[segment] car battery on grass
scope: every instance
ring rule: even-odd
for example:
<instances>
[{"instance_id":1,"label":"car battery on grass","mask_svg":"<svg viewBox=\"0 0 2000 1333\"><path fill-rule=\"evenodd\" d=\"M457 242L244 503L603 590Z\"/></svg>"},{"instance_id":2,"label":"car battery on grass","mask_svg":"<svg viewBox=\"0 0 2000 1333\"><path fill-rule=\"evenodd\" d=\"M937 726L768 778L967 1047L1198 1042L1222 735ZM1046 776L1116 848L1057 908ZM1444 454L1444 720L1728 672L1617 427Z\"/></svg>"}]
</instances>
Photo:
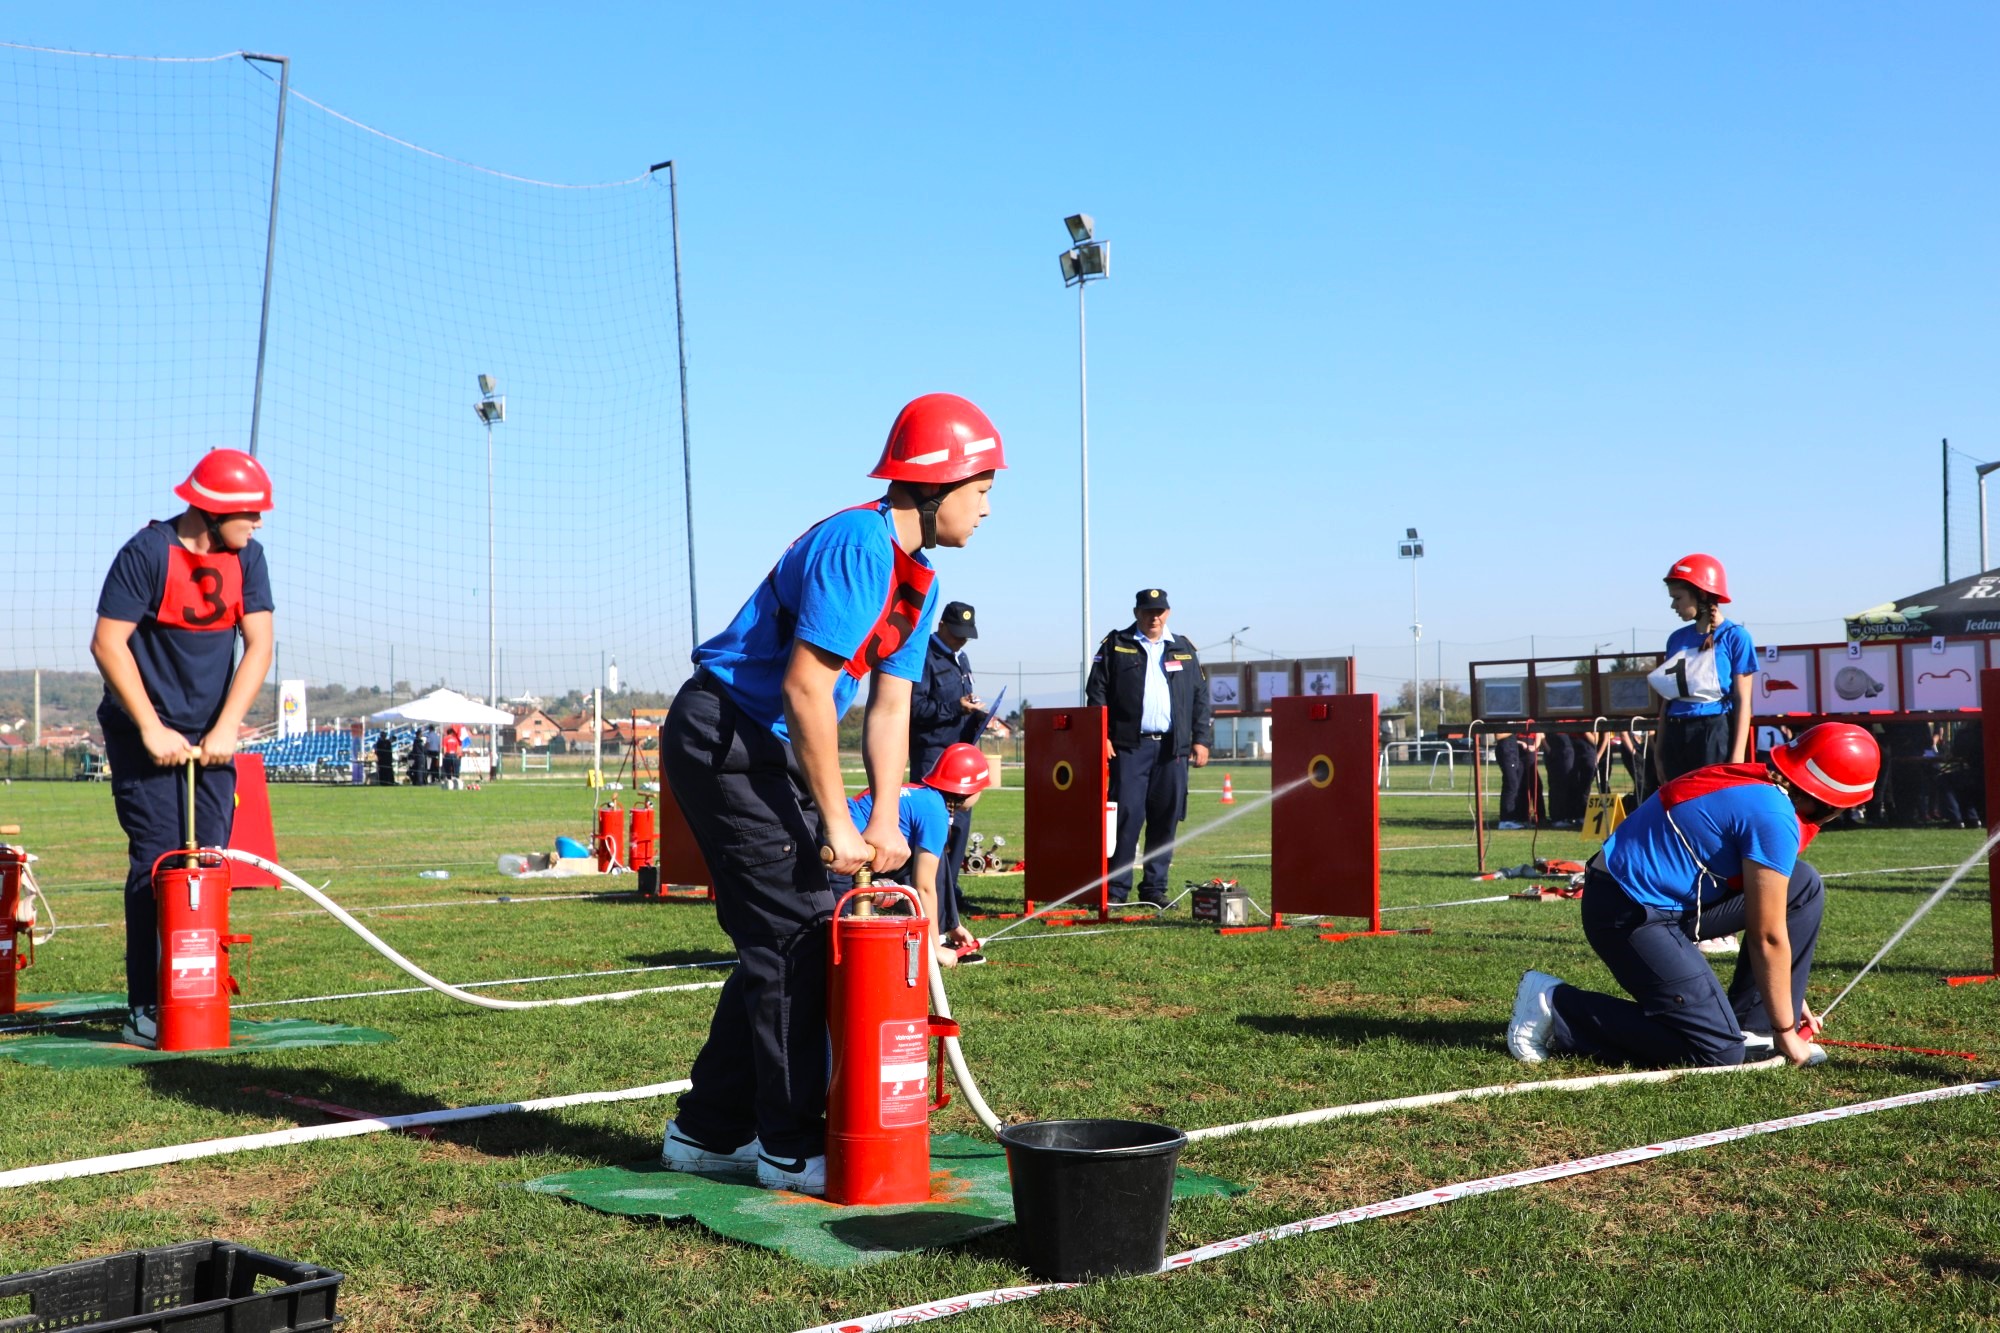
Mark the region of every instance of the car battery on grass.
<instances>
[{"instance_id":1,"label":"car battery on grass","mask_svg":"<svg viewBox=\"0 0 2000 1333\"><path fill-rule=\"evenodd\" d=\"M10 1333L139 1333L303 1333L337 1328L343 1321L335 1312L337 1290L345 1275L311 1264L288 1260L230 1242L206 1240L116 1254L0 1278L0 1328Z\"/></svg>"},{"instance_id":2,"label":"car battery on grass","mask_svg":"<svg viewBox=\"0 0 2000 1333\"><path fill-rule=\"evenodd\" d=\"M1236 880L1214 879L1204 884L1190 885L1192 919L1222 928L1240 927L1250 925L1251 902L1248 894L1242 890Z\"/></svg>"}]
</instances>

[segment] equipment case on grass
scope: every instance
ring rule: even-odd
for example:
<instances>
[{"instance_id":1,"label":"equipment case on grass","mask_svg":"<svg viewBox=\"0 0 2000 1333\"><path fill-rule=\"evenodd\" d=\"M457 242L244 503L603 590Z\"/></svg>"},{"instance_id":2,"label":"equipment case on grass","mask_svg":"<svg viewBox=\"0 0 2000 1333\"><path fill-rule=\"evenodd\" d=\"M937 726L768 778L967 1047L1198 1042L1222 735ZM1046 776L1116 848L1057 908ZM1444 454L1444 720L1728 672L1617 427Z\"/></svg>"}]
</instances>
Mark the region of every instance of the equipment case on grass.
<instances>
[{"instance_id":1,"label":"equipment case on grass","mask_svg":"<svg viewBox=\"0 0 2000 1333\"><path fill-rule=\"evenodd\" d=\"M157 1330L161 1333L298 1333L334 1329L343 1321L335 1313L336 1293L345 1275L311 1264L291 1261L229 1242L206 1240L121 1253L0 1278L0 1333L117 1333L128 1330ZM21 1296L29 1298L25 1312L18 1307Z\"/></svg>"}]
</instances>

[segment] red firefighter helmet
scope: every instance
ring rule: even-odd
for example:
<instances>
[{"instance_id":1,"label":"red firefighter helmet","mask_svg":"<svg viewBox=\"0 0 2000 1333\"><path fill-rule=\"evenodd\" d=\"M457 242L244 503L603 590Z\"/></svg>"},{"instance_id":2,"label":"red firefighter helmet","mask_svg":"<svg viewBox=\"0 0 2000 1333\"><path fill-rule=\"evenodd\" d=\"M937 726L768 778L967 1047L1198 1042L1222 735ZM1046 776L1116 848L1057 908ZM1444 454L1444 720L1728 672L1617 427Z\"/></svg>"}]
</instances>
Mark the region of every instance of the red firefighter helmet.
<instances>
[{"instance_id":1,"label":"red firefighter helmet","mask_svg":"<svg viewBox=\"0 0 2000 1333\"><path fill-rule=\"evenodd\" d=\"M273 508L271 480L262 465L250 454L231 448L216 448L204 455L196 464L185 481L174 488L174 494L197 509L213 514L268 511Z\"/></svg>"},{"instance_id":2,"label":"red firefighter helmet","mask_svg":"<svg viewBox=\"0 0 2000 1333\"><path fill-rule=\"evenodd\" d=\"M924 784L948 795L970 796L990 786L991 776L988 760L976 746L961 741L947 747L923 780Z\"/></svg>"},{"instance_id":3,"label":"red firefighter helmet","mask_svg":"<svg viewBox=\"0 0 2000 1333\"><path fill-rule=\"evenodd\" d=\"M870 477L922 485L951 486L984 472L1006 468L1000 435L987 416L966 398L946 393L932 393L917 397L902 408L893 424L880 460Z\"/></svg>"},{"instance_id":4,"label":"red firefighter helmet","mask_svg":"<svg viewBox=\"0 0 2000 1333\"><path fill-rule=\"evenodd\" d=\"M1732 601L1727 590L1726 577L1722 563L1712 556L1695 552L1677 560L1665 575L1663 581L1679 581L1688 583L1698 591L1712 596L1717 602L1726 603Z\"/></svg>"},{"instance_id":5,"label":"red firefighter helmet","mask_svg":"<svg viewBox=\"0 0 2000 1333\"><path fill-rule=\"evenodd\" d=\"M1880 766L1880 750L1872 736L1864 728L1850 723L1830 722L1813 727L1785 745L1770 751L1770 762L1798 789L1832 806L1844 809L1862 805L1872 797Z\"/></svg>"}]
</instances>

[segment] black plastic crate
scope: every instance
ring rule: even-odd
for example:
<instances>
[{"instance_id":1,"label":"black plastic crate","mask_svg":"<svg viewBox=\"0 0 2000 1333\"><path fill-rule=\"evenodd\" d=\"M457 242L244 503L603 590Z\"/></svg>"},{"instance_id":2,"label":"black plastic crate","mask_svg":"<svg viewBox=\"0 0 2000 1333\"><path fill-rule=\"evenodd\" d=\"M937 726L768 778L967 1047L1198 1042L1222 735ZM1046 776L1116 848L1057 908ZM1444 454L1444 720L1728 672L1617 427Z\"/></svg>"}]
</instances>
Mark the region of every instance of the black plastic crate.
<instances>
[{"instance_id":1,"label":"black plastic crate","mask_svg":"<svg viewBox=\"0 0 2000 1333\"><path fill-rule=\"evenodd\" d=\"M226 1241L207 1240L122 1253L0 1278L0 1333L132 1333L151 1329L163 1333L305 1333L336 1328L342 1321L335 1311L336 1293L345 1275L315 1265L288 1260ZM27 1311L20 1311L21 1296L28 1297Z\"/></svg>"}]
</instances>

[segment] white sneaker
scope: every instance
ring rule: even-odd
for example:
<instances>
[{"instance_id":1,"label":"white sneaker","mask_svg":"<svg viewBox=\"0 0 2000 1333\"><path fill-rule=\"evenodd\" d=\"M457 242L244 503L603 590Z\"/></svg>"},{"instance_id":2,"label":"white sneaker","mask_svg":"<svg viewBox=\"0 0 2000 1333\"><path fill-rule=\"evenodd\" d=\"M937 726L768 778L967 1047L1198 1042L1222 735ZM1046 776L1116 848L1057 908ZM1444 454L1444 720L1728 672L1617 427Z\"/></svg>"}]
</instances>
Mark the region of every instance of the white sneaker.
<instances>
[{"instance_id":1,"label":"white sneaker","mask_svg":"<svg viewBox=\"0 0 2000 1333\"><path fill-rule=\"evenodd\" d=\"M1774 1037L1769 1031L1745 1029L1743 1033L1746 1063L1773 1058L1776 1054ZM1825 1049L1817 1043L1808 1043L1809 1054L1805 1067L1813 1067L1825 1062L1828 1057Z\"/></svg>"},{"instance_id":2,"label":"white sneaker","mask_svg":"<svg viewBox=\"0 0 2000 1333\"><path fill-rule=\"evenodd\" d=\"M1502 820L1497 824L1497 828L1504 831L1516 831L1525 829L1527 826L1522 822L1507 820Z\"/></svg>"},{"instance_id":3,"label":"white sneaker","mask_svg":"<svg viewBox=\"0 0 2000 1333\"><path fill-rule=\"evenodd\" d=\"M127 1018L120 1032L121 1040L130 1045L156 1049L158 1043L157 1008L152 1006L137 1006L129 1009Z\"/></svg>"},{"instance_id":4,"label":"white sneaker","mask_svg":"<svg viewBox=\"0 0 2000 1333\"><path fill-rule=\"evenodd\" d=\"M754 1137L746 1144L731 1151L718 1151L683 1134L671 1119L664 1129L661 1157L661 1164L671 1170L694 1172L736 1171L748 1173L756 1168L761 1150L759 1140Z\"/></svg>"},{"instance_id":5,"label":"white sneaker","mask_svg":"<svg viewBox=\"0 0 2000 1333\"><path fill-rule=\"evenodd\" d=\"M1740 939L1736 934L1697 941L1697 948L1704 954L1726 955L1740 952Z\"/></svg>"},{"instance_id":6,"label":"white sneaker","mask_svg":"<svg viewBox=\"0 0 2000 1333\"><path fill-rule=\"evenodd\" d=\"M1553 1026L1551 999L1553 989L1562 983L1559 978L1536 970L1528 970L1523 976L1517 989L1512 1018L1507 1031L1507 1045L1510 1054L1520 1062L1537 1064L1548 1056L1548 1042Z\"/></svg>"},{"instance_id":7,"label":"white sneaker","mask_svg":"<svg viewBox=\"0 0 2000 1333\"><path fill-rule=\"evenodd\" d=\"M764 1189L785 1190L815 1196L823 1196L826 1189L826 1159L823 1154L807 1158L782 1159L759 1153L757 1161L758 1184Z\"/></svg>"}]
</instances>

